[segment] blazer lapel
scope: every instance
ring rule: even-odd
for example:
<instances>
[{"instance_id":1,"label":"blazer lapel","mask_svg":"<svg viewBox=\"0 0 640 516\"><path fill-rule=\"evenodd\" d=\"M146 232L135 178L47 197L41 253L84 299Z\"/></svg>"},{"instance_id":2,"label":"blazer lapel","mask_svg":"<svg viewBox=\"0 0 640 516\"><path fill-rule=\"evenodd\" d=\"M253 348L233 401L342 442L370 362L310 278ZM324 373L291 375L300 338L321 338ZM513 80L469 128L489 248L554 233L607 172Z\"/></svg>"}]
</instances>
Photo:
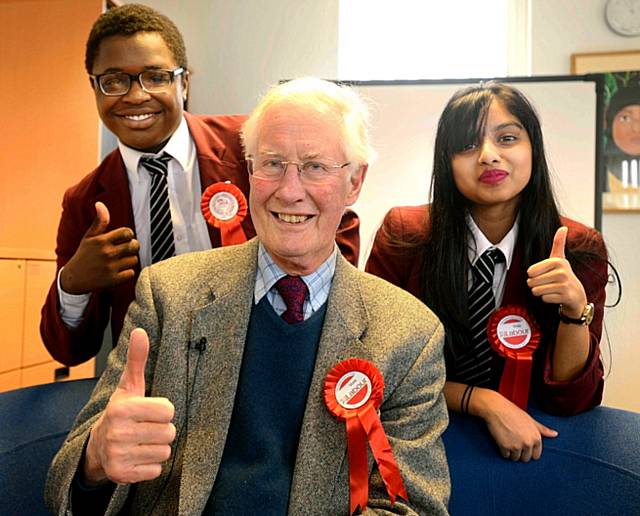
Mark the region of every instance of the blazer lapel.
<instances>
[{"instance_id":1,"label":"blazer lapel","mask_svg":"<svg viewBox=\"0 0 640 516\"><path fill-rule=\"evenodd\" d=\"M216 138L211 129L199 119L189 113L185 114L190 133L194 141L196 148L202 192L209 186L218 182L230 182L239 188L248 198L249 188L249 180L246 165L241 155L235 156L229 152L224 144ZM211 243L213 248L221 246L220 231L208 223L208 229ZM256 234L249 216L245 216L242 226L247 238L251 238Z\"/></svg>"},{"instance_id":2,"label":"blazer lapel","mask_svg":"<svg viewBox=\"0 0 640 516\"><path fill-rule=\"evenodd\" d=\"M352 357L371 359L370 355L359 339L367 327L367 314L359 287L357 270L339 255L316 359L316 363L303 420L290 496L289 514L324 514L334 498L336 489L348 490L348 486L339 486L338 479L346 466L346 436L345 423L336 419L328 412L323 399L324 381L328 372L338 363Z\"/></svg>"},{"instance_id":3,"label":"blazer lapel","mask_svg":"<svg viewBox=\"0 0 640 516\"><path fill-rule=\"evenodd\" d=\"M193 351L198 357L192 361L195 365L189 373L189 384L192 392L187 413L187 426L188 430L182 464L179 513L186 515L201 513L209 497L220 463L233 408L253 299L256 266L257 244L255 239L243 248L243 252L235 255L233 260L225 264L224 270L210 270L202 277L209 277L213 301L193 311L192 324L192 342L206 338L206 349Z\"/></svg>"},{"instance_id":4,"label":"blazer lapel","mask_svg":"<svg viewBox=\"0 0 640 516\"><path fill-rule=\"evenodd\" d=\"M106 157L101 166L103 169L99 182L101 190L94 200L103 202L110 212L110 219L109 230L121 227L128 227L135 232L135 226L127 173L120 152L116 149Z\"/></svg>"}]
</instances>

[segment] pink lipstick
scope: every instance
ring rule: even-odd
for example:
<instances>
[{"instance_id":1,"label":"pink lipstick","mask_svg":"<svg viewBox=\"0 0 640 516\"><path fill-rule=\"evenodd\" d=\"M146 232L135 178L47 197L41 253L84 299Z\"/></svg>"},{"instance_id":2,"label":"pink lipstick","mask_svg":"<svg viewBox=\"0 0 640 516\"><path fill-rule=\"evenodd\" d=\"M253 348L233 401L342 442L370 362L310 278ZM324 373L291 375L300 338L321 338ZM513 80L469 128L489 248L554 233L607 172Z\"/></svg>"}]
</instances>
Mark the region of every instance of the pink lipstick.
<instances>
[{"instance_id":1,"label":"pink lipstick","mask_svg":"<svg viewBox=\"0 0 640 516\"><path fill-rule=\"evenodd\" d=\"M502 181L504 178L508 176L508 172L498 169L493 169L489 170L485 170L479 177L480 182L487 184L496 184Z\"/></svg>"}]
</instances>

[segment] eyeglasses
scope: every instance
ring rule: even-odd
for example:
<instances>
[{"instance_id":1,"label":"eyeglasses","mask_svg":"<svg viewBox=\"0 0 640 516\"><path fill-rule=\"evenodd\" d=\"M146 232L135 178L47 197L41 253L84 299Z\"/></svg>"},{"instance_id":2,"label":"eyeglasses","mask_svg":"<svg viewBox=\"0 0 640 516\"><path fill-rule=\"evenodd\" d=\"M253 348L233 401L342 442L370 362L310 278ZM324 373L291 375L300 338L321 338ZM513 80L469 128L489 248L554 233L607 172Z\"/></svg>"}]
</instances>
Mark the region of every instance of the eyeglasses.
<instances>
[{"instance_id":1,"label":"eyeglasses","mask_svg":"<svg viewBox=\"0 0 640 516\"><path fill-rule=\"evenodd\" d=\"M302 162L290 160L283 160L269 156L258 156L257 158L247 157L249 173L254 177L271 181L279 181L284 175L286 170L289 165L295 165L298 171L299 175L301 181L309 183L323 183L335 176L335 171L348 166L350 162L342 164L332 163L325 159L310 160Z\"/></svg>"},{"instance_id":2,"label":"eyeglasses","mask_svg":"<svg viewBox=\"0 0 640 516\"><path fill-rule=\"evenodd\" d=\"M184 68L180 67L173 70L167 70L159 69L143 71L137 74L130 74L123 72L114 72L97 75L90 75L95 87L95 81L99 85L100 91L107 96L121 96L126 94L130 91L131 85L134 80L138 80L141 87L146 93L157 93L166 90L172 83L175 77L185 73Z\"/></svg>"}]
</instances>

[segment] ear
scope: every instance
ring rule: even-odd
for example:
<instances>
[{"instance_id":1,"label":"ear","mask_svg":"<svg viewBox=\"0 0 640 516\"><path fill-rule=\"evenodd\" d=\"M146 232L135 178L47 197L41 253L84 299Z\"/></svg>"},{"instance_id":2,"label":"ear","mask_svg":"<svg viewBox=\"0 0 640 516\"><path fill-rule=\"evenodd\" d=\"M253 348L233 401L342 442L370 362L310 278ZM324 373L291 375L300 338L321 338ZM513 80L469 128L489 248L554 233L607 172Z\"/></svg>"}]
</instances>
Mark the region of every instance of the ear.
<instances>
[{"instance_id":1,"label":"ear","mask_svg":"<svg viewBox=\"0 0 640 516\"><path fill-rule=\"evenodd\" d=\"M181 75L183 94L183 102L186 102L188 97L188 93L189 81L190 75L188 70L187 70Z\"/></svg>"},{"instance_id":2,"label":"ear","mask_svg":"<svg viewBox=\"0 0 640 516\"><path fill-rule=\"evenodd\" d=\"M368 164L363 164L355 171L351 175L349 179L349 191L346 200L346 206L352 206L358 200L368 169Z\"/></svg>"}]
</instances>

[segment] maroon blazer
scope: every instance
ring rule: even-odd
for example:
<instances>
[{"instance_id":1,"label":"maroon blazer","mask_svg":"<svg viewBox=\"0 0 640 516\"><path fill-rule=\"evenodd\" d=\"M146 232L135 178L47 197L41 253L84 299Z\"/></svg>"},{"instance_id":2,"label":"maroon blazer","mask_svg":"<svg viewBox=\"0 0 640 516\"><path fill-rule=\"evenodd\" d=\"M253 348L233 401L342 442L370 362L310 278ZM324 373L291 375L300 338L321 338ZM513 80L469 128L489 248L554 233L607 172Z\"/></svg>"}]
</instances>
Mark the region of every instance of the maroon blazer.
<instances>
[{"instance_id":1,"label":"maroon blazer","mask_svg":"<svg viewBox=\"0 0 640 516\"><path fill-rule=\"evenodd\" d=\"M589 327L591 349L586 365L578 377L570 381L559 382L551 379L551 362L559 320L556 305L547 304L532 295L526 283L527 275L527 265L523 263L523 250L521 244L517 242L507 275L502 305L517 304L525 307L534 315L541 330L541 341L534 355L534 365L531 384L531 396L542 409L548 412L561 415L571 415L600 404L603 390L603 367L600 359L599 344L601 338L607 277L607 259L576 268L574 272L582 283L589 301L595 304L595 315ZM428 228L428 207L423 205L411 207L396 207L389 211L376 235L372 249L366 265L366 270L404 289L423 301L424 287L421 274L423 255L421 246L399 247L395 242L419 244L426 239ZM605 258L606 249L601 236L597 231L570 219L561 218L561 223L568 227L567 247L572 248L578 241Z\"/></svg>"},{"instance_id":2,"label":"maroon blazer","mask_svg":"<svg viewBox=\"0 0 640 516\"><path fill-rule=\"evenodd\" d=\"M53 358L69 366L77 365L94 357L101 348L105 329L110 319L113 346L117 343L128 307L135 296L135 284L141 268L137 265L134 279L116 287L92 293L81 325L72 330L66 327L59 314L59 304L56 280L52 284L42 310L40 330L43 341ZM67 263L76 251L83 236L95 218L95 201L102 201L110 211L109 231L121 227L128 227L136 232L126 170L119 149L114 149L95 170L65 192L62 213L58 230L56 251L58 271ZM239 130L246 117L233 115L215 116L198 116L185 113L185 117L196 148L202 191L215 182L229 181L241 189L245 196L249 198L249 180L239 135ZM353 264L357 264L359 252L359 219L353 211L347 210L341 222L336 240L344 256ZM208 229L212 247L221 247L220 230L209 225ZM241 224L248 239L256 235L250 215Z\"/></svg>"}]
</instances>

